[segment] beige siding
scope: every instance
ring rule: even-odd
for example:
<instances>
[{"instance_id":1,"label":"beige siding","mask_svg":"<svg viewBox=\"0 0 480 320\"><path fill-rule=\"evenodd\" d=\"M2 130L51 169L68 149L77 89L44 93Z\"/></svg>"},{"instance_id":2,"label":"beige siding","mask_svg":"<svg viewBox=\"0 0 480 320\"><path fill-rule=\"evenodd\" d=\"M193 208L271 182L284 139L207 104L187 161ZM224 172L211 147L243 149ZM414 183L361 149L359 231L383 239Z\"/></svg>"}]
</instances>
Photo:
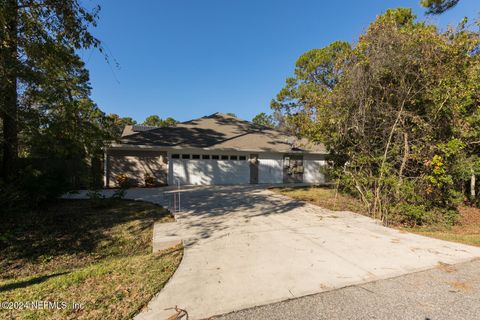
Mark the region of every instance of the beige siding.
<instances>
[{"instance_id":1,"label":"beige siding","mask_svg":"<svg viewBox=\"0 0 480 320\"><path fill-rule=\"evenodd\" d=\"M126 174L135 186L145 186L145 175L148 174L156 178L158 185L163 185L167 184L167 174L168 170L167 161L167 153L160 151L136 151L114 150L109 150L107 153L108 158L107 175L107 187L117 187L117 177L122 174Z\"/></svg>"}]
</instances>

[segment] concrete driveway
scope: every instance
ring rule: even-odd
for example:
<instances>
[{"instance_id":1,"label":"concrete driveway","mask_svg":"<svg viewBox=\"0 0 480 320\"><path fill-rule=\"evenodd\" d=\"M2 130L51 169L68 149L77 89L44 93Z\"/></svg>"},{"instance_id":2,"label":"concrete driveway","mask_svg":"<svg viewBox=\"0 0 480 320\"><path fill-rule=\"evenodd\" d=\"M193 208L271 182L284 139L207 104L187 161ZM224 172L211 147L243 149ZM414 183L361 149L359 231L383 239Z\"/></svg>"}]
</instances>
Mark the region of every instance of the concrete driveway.
<instances>
[{"instance_id":1,"label":"concrete driveway","mask_svg":"<svg viewBox=\"0 0 480 320\"><path fill-rule=\"evenodd\" d=\"M181 237L185 245L185 252L183 260L175 274L163 289L136 318L141 319L163 319L172 314L172 308L177 306L188 311L190 319L203 318L245 308L284 300L360 283L397 276L434 267L441 263L454 264L480 256L480 248L442 241L406 233L383 227L370 218L348 212L335 212L277 195L265 189L246 186L192 188L182 194L183 211L176 216L178 222L163 229L155 228L162 236ZM164 203L160 190L148 189L130 190L127 197L160 203Z\"/></svg>"}]
</instances>

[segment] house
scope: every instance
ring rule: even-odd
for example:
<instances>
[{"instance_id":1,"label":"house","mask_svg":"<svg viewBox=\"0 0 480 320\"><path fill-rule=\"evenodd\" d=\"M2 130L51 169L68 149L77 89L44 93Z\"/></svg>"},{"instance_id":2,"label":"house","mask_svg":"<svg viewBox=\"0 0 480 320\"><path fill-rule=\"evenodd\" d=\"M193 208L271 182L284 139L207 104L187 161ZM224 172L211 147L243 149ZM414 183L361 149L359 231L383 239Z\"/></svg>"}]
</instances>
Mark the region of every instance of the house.
<instances>
[{"instance_id":1,"label":"house","mask_svg":"<svg viewBox=\"0 0 480 320\"><path fill-rule=\"evenodd\" d=\"M136 186L144 186L146 176L160 185L175 185L179 183L183 185L250 184L271 184L292 183L325 184L325 177L320 168L325 164L326 149L322 144L315 144L303 139L299 140L272 129L262 127L226 114L216 113L211 115L181 123L174 127L127 126L124 131L120 140L106 149L105 174L105 184L108 188L117 186L117 178L121 175L127 176Z\"/></svg>"}]
</instances>

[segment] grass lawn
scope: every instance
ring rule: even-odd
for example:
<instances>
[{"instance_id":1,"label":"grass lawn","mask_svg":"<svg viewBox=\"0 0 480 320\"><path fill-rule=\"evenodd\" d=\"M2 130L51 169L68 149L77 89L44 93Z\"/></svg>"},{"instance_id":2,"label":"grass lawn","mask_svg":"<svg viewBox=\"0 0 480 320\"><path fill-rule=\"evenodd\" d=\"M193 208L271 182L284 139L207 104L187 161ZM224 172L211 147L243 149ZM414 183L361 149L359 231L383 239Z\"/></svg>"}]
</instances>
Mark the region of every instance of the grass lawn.
<instances>
[{"instance_id":1,"label":"grass lawn","mask_svg":"<svg viewBox=\"0 0 480 320\"><path fill-rule=\"evenodd\" d=\"M422 235L436 238L444 240L462 243L476 246L480 246L480 209L471 207L461 207L459 210L460 214L460 218L457 224L453 226L442 226L420 227L416 227L402 228L402 230Z\"/></svg>"},{"instance_id":2,"label":"grass lawn","mask_svg":"<svg viewBox=\"0 0 480 320\"><path fill-rule=\"evenodd\" d=\"M453 226L444 226L444 225L424 227L410 227L396 226L401 230L444 240L458 242L471 245L480 246L480 208L460 207L460 218L457 224ZM349 211L366 214L365 209L361 201L351 196L343 194L336 194L335 189L324 187L295 187L291 188L272 188L271 190L298 200L309 202L324 208L336 211Z\"/></svg>"},{"instance_id":3,"label":"grass lawn","mask_svg":"<svg viewBox=\"0 0 480 320\"><path fill-rule=\"evenodd\" d=\"M67 309L49 310L9 310L0 308L0 319L121 319L130 318L142 308L164 285L175 271L182 258L183 249L179 247L154 254L152 252L152 234L154 221L171 222L173 218L168 211L156 205L143 202L107 199L98 201L82 200L62 200L52 206L38 211L4 216L0 225L0 301L17 301L21 302L38 301L63 302L67 303ZM71 308L73 303L81 304L81 308L76 310Z\"/></svg>"},{"instance_id":4,"label":"grass lawn","mask_svg":"<svg viewBox=\"0 0 480 320\"><path fill-rule=\"evenodd\" d=\"M309 202L324 208L335 211L350 211L360 213L365 213L365 206L361 201L351 196L340 193L337 193L335 189L326 187L285 187L283 188L272 188L271 190L294 199Z\"/></svg>"}]
</instances>

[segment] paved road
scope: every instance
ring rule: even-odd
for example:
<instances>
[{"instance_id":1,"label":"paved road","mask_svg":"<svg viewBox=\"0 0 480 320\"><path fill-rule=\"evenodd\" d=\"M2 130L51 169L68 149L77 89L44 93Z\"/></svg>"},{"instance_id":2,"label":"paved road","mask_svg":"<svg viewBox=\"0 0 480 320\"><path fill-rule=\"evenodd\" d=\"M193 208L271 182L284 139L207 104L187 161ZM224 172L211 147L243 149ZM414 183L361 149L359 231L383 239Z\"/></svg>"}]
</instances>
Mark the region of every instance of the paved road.
<instances>
[{"instance_id":1,"label":"paved road","mask_svg":"<svg viewBox=\"0 0 480 320\"><path fill-rule=\"evenodd\" d=\"M182 207L184 211L176 215L177 223L158 225L154 230L162 237L181 237L185 246L184 258L175 274L162 291L149 303L148 308L138 315L137 319L164 319L173 311L165 309L177 306L188 311L191 319L199 319L256 306L272 303L349 286L403 275L432 268L441 263L455 264L480 256L480 248L471 247L420 236L386 228L369 218L348 212L335 212L277 195L265 189L248 186L226 186L222 187L202 187L185 190L182 196ZM128 191L127 197L165 204L164 189L134 189ZM351 292L346 303L356 308L362 297ZM341 309L332 303L331 308ZM383 303L378 303L377 307L381 308Z\"/></svg>"},{"instance_id":2,"label":"paved road","mask_svg":"<svg viewBox=\"0 0 480 320\"><path fill-rule=\"evenodd\" d=\"M480 318L480 260L449 266L442 266L425 271L349 287L282 302L236 312L213 318L217 320L247 320L252 319L275 320L291 319L304 320L344 320L348 319L363 320L377 319L402 320L407 319L416 320L476 320Z\"/></svg>"}]
</instances>

